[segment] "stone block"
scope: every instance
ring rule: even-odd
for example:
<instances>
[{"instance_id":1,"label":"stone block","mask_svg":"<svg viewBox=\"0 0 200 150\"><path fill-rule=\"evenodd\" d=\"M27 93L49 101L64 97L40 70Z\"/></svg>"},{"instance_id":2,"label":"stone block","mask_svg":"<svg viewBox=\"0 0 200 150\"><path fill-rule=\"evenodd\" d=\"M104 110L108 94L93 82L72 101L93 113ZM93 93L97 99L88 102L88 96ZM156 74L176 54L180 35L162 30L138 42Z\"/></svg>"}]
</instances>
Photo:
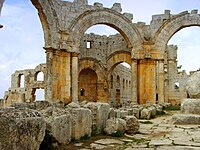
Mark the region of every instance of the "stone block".
<instances>
[{"instance_id":1,"label":"stone block","mask_svg":"<svg viewBox=\"0 0 200 150\"><path fill-rule=\"evenodd\" d=\"M181 104L181 112L185 114L199 114L200 116L200 99L184 99L182 103Z\"/></svg>"},{"instance_id":2,"label":"stone block","mask_svg":"<svg viewBox=\"0 0 200 150\"><path fill-rule=\"evenodd\" d=\"M0 130L1 134L0 139L0 149L3 150L23 150L21 149L28 150L35 150L39 149L40 145L44 138L45 134L46 124L43 117L41 115L38 111L29 109L21 109L8 108L4 109L1 109L0 116Z\"/></svg>"},{"instance_id":3,"label":"stone block","mask_svg":"<svg viewBox=\"0 0 200 150\"><path fill-rule=\"evenodd\" d=\"M110 108L109 117L110 118L115 118L115 113L114 108Z\"/></svg>"},{"instance_id":4,"label":"stone block","mask_svg":"<svg viewBox=\"0 0 200 150\"><path fill-rule=\"evenodd\" d=\"M95 1L94 6L98 8L102 8L103 6L103 4L101 3L96 2Z\"/></svg>"},{"instance_id":5,"label":"stone block","mask_svg":"<svg viewBox=\"0 0 200 150\"><path fill-rule=\"evenodd\" d=\"M151 110L145 108L141 110L141 113L140 118L143 119L150 119L151 117Z\"/></svg>"},{"instance_id":6,"label":"stone block","mask_svg":"<svg viewBox=\"0 0 200 150\"><path fill-rule=\"evenodd\" d=\"M121 113L120 110L116 109L118 110L115 110L115 116L116 118L120 118L121 117Z\"/></svg>"},{"instance_id":7,"label":"stone block","mask_svg":"<svg viewBox=\"0 0 200 150\"><path fill-rule=\"evenodd\" d=\"M138 119L134 116L126 116L125 120L126 122L126 133L129 134L134 134L138 132L139 130L140 125Z\"/></svg>"},{"instance_id":8,"label":"stone block","mask_svg":"<svg viewBox=\"0 0 200 150\"><path fill-rule=\"evenodd\" d=\"M72 118L70 113L65 109L63 109L55 107L48 107L47 109L43 110L42 111L43 114L45 118L45 121L47 125L47 130L54 140L61 144L67 144L71 141L72 131Z\"/></svg>"},{"instance_id":9,"label":"stone block","mask_svg":"<svg viewBox=\"0 0 200 150\"><path fill-rule=\"evenodd\" d=\"M110 108L109 104L105 103L99 103L99 102L97 103L91 102L87 104L86 103L85 107L91 110L92 114L92 134L98 134L102 133L102 132L106 126L106 121L108 120L109 116Z\"/></svg>"},{"instance_id":10,"label":"stone block","mask_svg":"<svg viewBox=\"0 0 200 150\"><path fill-rule=\"evenodd\" d=\"M127 115L128 117L128 111L124 110L120 111L120 118L124 119Z\"/></svg>"},{"instance_id":11,"label":"stone block","mask_svg":"<svg viewBox=\"0 0 200 150\"><path fill-rule=\"evenodd\" d=\"M133 19L133 14L129 13L124 13L123 15L127 18L132 21Z\"/></svg>"},{"instance_id":12,"label":"stone block","mask_svg":"<svg viewBox=\"0 0 200 150\"><path fill-rule=\"evenodd\" d=\"M120 118L110 118L112 119L108 119L106 122L106 128L104 130L106 134L110 135L118 133L120 134L124 134L124 133L126 129L126 121Z\"/></svg>"},{"instance_id":13,"label":"stone block","mask_svg":"<svg viewBox=\"0 0 200 150\"><path fill-rule=\"evenodd\" d=\"M119 3L114 3L111 9L117 11L117 12L121 12L122 11L121 4Z\"/></svg>"},{"instance_id":14,"label":"stone block","mask_svg":"<svg viewBox=\"0 0 200 150\"><path fill-rule=\"evenodd\" d=\"M196 125L200 125L200 115L190 114L176 114L172 116L172 123L174 124L185 125L189 124Z\"/></svg>"},{"instance_id":15,"label":"stone block","mask_svg":"<svg viewBox=\"0 0 200 150\"><path fill-rule=\"evenodd\" d=\"M72 139L75 140L79 140L83 137L88 136L86 137L90 137L92 132L92 114L90 110L86 108L74 108L70 110L70 112L72 116Z\"/></svg>"},{"instance_id":16,"label":"stone block","mask_svg":"<svg viewBox=\"0 0 200 150\"><path fill-rule=\"evenodd\" d=\"M200 71L199 71L195 72L195 73L191 75L187 81L186 86L186 90L189 95L190 98L197 99L199 98L200 100Z\"/></svg>"},{"instance_id":17,"label":"stone block","mask_svg":"<svg viewBox=\"0 0 200 150\"><path fill-rule=\"evenodd\" d=\"M140 109L138 108L133 108L133 114L138 120L140 117Z\"/></svg>"}]
</instances>

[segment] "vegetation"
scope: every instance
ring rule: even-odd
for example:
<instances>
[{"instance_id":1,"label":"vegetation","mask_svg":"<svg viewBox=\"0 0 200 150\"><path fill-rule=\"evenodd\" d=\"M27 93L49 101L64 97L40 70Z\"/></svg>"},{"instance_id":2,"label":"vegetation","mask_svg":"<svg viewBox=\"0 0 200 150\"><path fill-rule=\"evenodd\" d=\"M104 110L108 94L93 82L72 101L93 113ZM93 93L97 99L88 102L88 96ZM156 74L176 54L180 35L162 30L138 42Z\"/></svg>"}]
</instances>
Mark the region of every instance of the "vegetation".
<instances>
[{"instance_id":1,"label":"vegetation","mask_svg":"<svg viewBox=\"0 0 200 150\"><path fill-rule=\"evenodd\" d=\"M163 111L156 111L156 116L161 116L167 114Z\"/></svg>"},{"instance_id":2,"label":"vegetation","mask_svg":"<svg viewBox=\"0 0 200 150\"><path fill-rule=\"evenodd\" d=\"M180 105L175 105L173 106L172 106L165 108L165 110L170 111L178 111L182 108L181 107Z\"/></svg>"}]
</instances>

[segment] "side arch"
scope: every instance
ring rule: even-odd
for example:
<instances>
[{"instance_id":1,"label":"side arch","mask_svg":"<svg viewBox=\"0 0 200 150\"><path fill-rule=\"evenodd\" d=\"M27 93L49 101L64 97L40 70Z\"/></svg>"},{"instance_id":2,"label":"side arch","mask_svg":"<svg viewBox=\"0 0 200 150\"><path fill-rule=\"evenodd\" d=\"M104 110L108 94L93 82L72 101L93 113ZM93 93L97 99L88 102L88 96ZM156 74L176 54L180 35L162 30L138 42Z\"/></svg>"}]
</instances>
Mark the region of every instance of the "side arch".
<instances>
[{"instance_id":1,"label":"side arch","mask_svg":"<svg viewBox=\"0 0 200 150\"><path fill-rule=\"evenodd\" d=\"M80 74L80 73L83 69L87 69L88 68L95 71L97 75L98 81L102 81L106 79L106 75L105 77L106 72L105 68L100 64L99 64L98 60L91 58L82 58L84 59L80 59L79 62L78 74Z\"/></svg>"},{"instance_id":2,"label":"side arch","mask_svg":"<svg viewBox=\"0 0 200 150\"><path fill-rule=\"evenodd\" d=\"M126 41L129 48L133 48L138 50L141 49L142 49L142 39L140 34L137 28L132 22L132 21L127 18L121 14L115 11L105 8L103 9L94 10L90 11L87 11L74 20L70 27L70 31L72 31L73 37L77 37L75 43L77 43L79 42L81 37L85 32L88 28L94 25L101 24L107 25L115 29L123 36Z\"/></svg>"},{"instance_id":3,"label":"side arch","mask_svg":"<svg viewBox=\"0 0 200 150\"><path fill-rule=\"evenodd\" d=\"M90 58L86 58L84 59L80 59L79 62L79 66L78 73L80 76L81 71L87 69L93 70L96 74L97 75L96 92L97 90L96 95L96 100L94 101L101 102L108 102L108 86L106 78L107 72L105 68L100 64L99 63L97 60ZM79 88L79 92L81 92L80 86Z\"/></svg>"},{"instance_id":4,"label":"side arch","mask_svg":"<svg viewBox=\"0 0 200 150\"><path fill-rule=\"evenodd\" d=\"M155 47L156 49L164 51L167 44L171 37L177 32L184 28L194 26L200 26L200 15L198 14L190 14L188 13L184 15L178 15L171 19L165 22L164 23L158 30L155 35Z\"/></svg>"},{"instance_id":5,"label":"side arch","mask_svg":"<svg viewBox=\"0 0 200 150\"><path fill-rule=\"evenodd\" d=\"M125 62L129 64L130 66L131 64L131 53L129 52L118 52L120 53L115 53L109 56L108 61L108 75L110 76L114 68L119 64L123 62Z\"/></svg>"}]
</instances>

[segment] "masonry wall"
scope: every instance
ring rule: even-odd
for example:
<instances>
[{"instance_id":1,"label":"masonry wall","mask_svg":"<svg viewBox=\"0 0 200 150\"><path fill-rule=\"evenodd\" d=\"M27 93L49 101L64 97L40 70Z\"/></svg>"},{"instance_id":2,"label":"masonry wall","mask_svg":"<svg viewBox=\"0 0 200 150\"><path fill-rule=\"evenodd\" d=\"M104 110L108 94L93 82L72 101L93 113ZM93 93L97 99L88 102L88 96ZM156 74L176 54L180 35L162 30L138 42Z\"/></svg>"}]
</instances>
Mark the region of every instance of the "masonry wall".
<instances>
[{"instance_id":1,"label":"masonry wall","mask_svg":"<svg viewBox=\"0 0 200 150\"><path fill-rule=\"evenodd\" d=\"M97 83L96 91L90 94L85 97L80 97L80 93L81 87L79 87L79 97L81 101L85 100L92 101L97 101L100 97L100 101L107 102L116 107L120 106L129 105L131 98L131 70L128 68L121 65L113 64L117 65L111 74L112 80L107 71L108 64L107 63L110 56L116 53L121 52L130 52L130 48L127 48L127 44L119 34L108 36L103 36L92 34L88 34L90 35L85 35L81 42L81 46L80 51L79 60L84 59L91 59L96 61L103 68L104 72L99 71L95 73L99 76L103 76L100 74L104 74L104 77L99 81ZM15 102L30 102L35 101L35 93L36 89L46 89L46 81L45 77L46 71L46 64L39 64L35 69L19 70L15 72L12 76L11 87L5 93L3 104L7 106ZM184 89L188 76L185 72L178 72L177 63L177 47L173 45L169 45L166 50L164 62L164 66L165 102L170 102L174 104L180 104L183 98L187 98L187 94ZM151 63L152 62L157 63L151 60L142 60L138 62L138 71L142 71L142 64L144 67L144 69L157 69L155 63L151 66L155 68L149 68ZM44 81L37 81L37 75L40 71L44 73ZM146 85L150 88L150 91L155 92L156 85L152 85L152 87L149 87L150 83ZM24 85L20 85L20 80L23 75L24 77ZM155 78L148 80L157 80L158 76L155 74L150 76ZM139 95L144 95L146 91L140 91ZM87 42L90 42L90 47L87 47ZM138 77L139 82L143 77ZM96 92L97 93L97 97L93 94ZM83 76L81 80L86 78ZM87 64L84 64L87 69ZM90 66L94 68L96 66ZM146 87L141 89L147 89ZM145 102L148 100L144 100L144 104ZM148 61L149 63L145 62ZM84 66L81 67L84 68ZM148 79L148 77L145 78Z\"/></svg>"}]
</instances>

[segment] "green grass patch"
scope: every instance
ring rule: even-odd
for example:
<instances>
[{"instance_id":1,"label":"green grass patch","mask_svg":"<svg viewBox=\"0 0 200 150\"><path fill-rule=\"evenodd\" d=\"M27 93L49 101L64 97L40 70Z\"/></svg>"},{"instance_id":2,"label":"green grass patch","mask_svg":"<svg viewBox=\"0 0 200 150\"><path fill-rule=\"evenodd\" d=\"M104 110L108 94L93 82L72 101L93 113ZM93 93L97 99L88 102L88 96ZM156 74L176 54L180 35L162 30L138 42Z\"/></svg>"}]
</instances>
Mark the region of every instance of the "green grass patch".
<instances>
[{"instance_id":1,"label":"green grass patch","mask_svg":"<svg viewBox=\"0 0 200 150\"><path fill-rule=\"evenodd\" d=\"M172 106L165 108L165 110L170 111L177 111L181 110L181 106L177 105L173 105L175 106Z\"/></svg>"},{"instance_id":2,"label":"green grass patch","mask_svg":"<svg viewBox=\"0 0 200 150\"><path fill-rule=\"evenodd\" d=\"M161 116L167 114L163 111L157 111L156 114L156 116Z\"/></svg>"}]
</instances>

